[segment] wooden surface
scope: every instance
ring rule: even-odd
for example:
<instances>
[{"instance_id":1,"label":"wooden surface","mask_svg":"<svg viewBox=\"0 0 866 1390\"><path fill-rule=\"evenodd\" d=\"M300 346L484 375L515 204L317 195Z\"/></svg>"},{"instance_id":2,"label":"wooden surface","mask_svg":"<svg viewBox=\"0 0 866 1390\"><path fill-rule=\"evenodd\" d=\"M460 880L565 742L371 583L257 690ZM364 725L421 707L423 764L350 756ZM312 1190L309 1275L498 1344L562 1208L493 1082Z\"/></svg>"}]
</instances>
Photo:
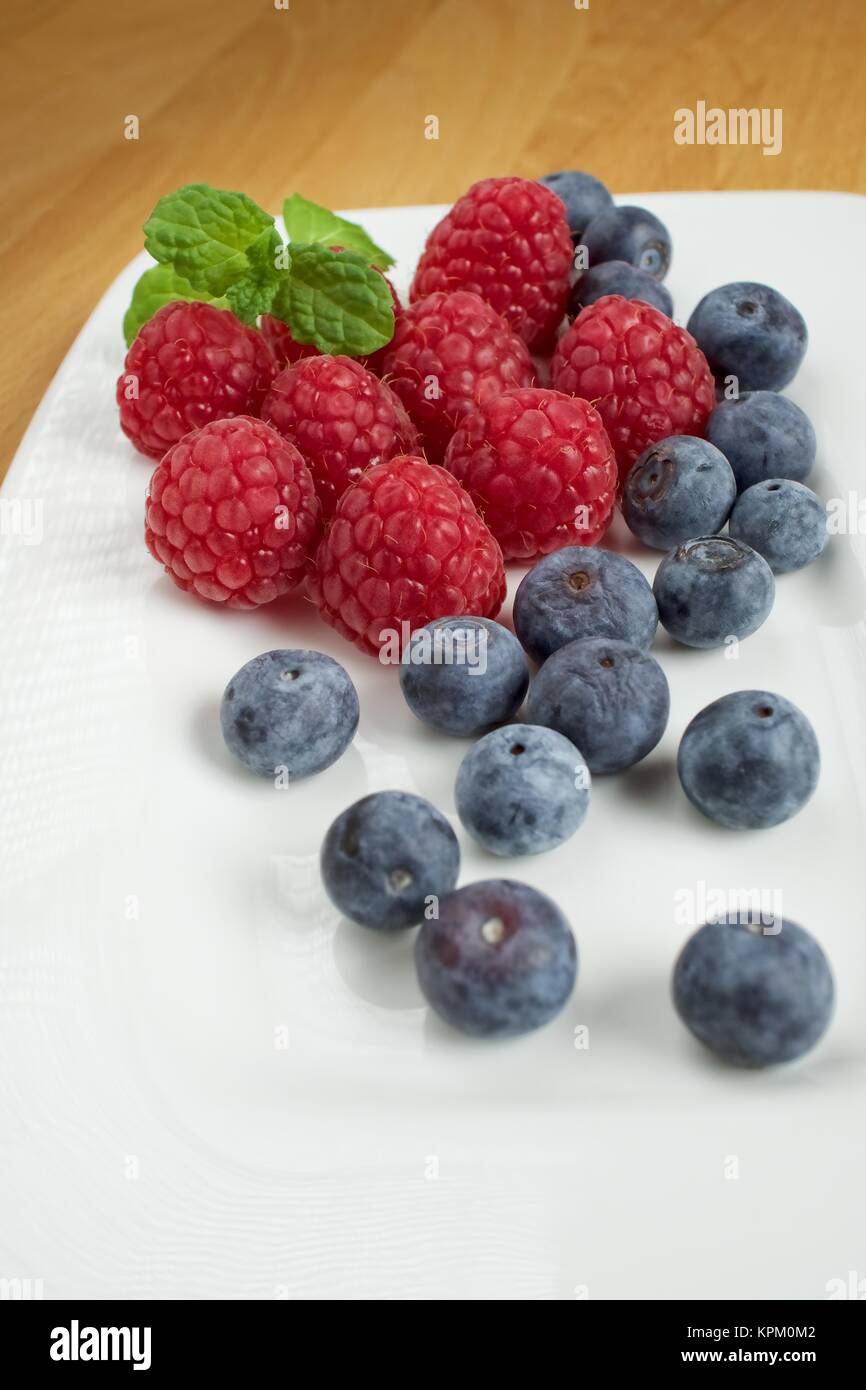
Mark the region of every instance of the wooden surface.
<instances>
[{"instance_id":1,"label":"wooden surface","mask_svg":"<svg viewBox=\"0 0 866 1390\"><path fill-rule=\"evenodd\" d=\"M562 167L588 168L616 191L719 188L841 189L866 193L866 4L861 0L590 0L585 10L566 0L289 0L282 10L271 0L38 0L6 0L2 18L0 159L4 179L0 239L4 307L0 378L0 474L9 463L27 422L73 338L109 281L141 247L140 226L160 194L192 179L244 190L273 212L292 190L335 208L451 200L477 178L498 172L534 176ZM674 111L702 101L709 106L782 108L783 152L768 158L755 146L680 146L673 141ZM807 257L819 258L826 249L809 246L809 228L793 228ZM439 140L424 139L425 116L439 118ZM139 117L139 140L124 139L124 119Z\"/></svg>"}]
</instances>

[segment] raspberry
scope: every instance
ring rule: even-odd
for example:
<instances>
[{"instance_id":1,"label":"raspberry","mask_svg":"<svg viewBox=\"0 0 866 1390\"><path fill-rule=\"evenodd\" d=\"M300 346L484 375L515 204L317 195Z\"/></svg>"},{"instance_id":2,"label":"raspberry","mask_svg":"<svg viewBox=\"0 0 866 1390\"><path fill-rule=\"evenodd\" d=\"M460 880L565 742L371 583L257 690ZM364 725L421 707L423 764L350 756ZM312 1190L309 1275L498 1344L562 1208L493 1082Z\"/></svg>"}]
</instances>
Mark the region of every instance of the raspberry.
<instances>
[{"instance_id":1,"label":"raspberry","mask_svg":"<svg viewBox=\"0 0 866 1390\"><path fill-rule=\"evenodd\" d=\"M418 447L418 434L401 402L391 389L355 360L347 357L321 355L300 360L277 375L262 407L262 417L299 448L310 468L325 515L330 517L340 496L366 467Z\"/></svg>"},{"instance_id":2,"label":"raspberry","mask_svg":"<svg viewBox=\"0 0 866 1390\"><path fill-rule=\"evenodd\" d=\"M583 309L559 341L551 363L552 384L557 390L583 397L595 405L608 431L623 482L635 458L654 442L675 435L702 435L715 403L714 381L704 356L689 333L650 304L610 294Z\"/></svg>"},{"instance_id":3,"label":"raspberry","mask_svg":"<svg viewBox=\"0 0 866 1390\"><path fill-rule=\"evenodd\" d=\"M290 365L304 357L320 355L320 349L314 344L299 344L293 337L287 324L266 313L261 319L260 330L274 353L280 368ZM370 355L353 359L358 361L377 376L382 376L384 360L389 344L385 344ZM401 303L391 282L383 275L392 297L395 322L395 326L403 311ZM335 251L340 248L330 248Z\"/></svg>"},{"instance_id":4,"label":"raspberry","mask_svg":"<svg viewBox=\"0 0 866 1390\"><path fill-rule=\"evenodd\" d=\"M319 531L319 508L311 473L297 449L269 426L250 416L212 422L182 439L167 452L152 476L146 505L145 538L150 551L180 588L231 608L252 609L289 592L302 581Z\"/></svg>"},{"instance_id":5,"label":"raspberry","mask_svg":"<svg viewBox=\"0 0 866 1390\"><path fill-rule=\"evenodd\" d=\"M116 392L122 429L139 451L159 460L168 448L189 432L215 420L241 415L258 415L265 394L277 370L276 359L259 332L242 324L233 313L203 302L178 301L164 306L142 327L127 354ZM134 387L134 398L127 397Z\"/></svg>"},{"instance_id":6,"label":"raspberry","mask_svg":"<svg viewBox=\"0 0 866 1390\"><path fill-rule=\"evenodd\" d=\"M385 352L385 373L393 390L398 394L423 436L426 454L432 462L441 463L449 440L460 422L477 405L513 386L530 386L536 378L528 349L500 315L475 293L463 291L452 293L437 292L411 305L399 319L394 337Z\"/></svg>"},{"instance_id":7,"label":"raspberry","mask_svg":"<svg viewBox=\"0 0 866 1390\"><path fill-rule=\"evenodd\" d=\"M301 344L294 339L287 324L269 314L263 314L260 323L260 331L271 349L281 369L296 362L302 358L320 355L320 349L314 344Z\"/></svg>"},{"instance_id":8,"label":"raspberry","mask_svg":"<svg viewBox=\"0 0 866 1390\"><path fill-rule=\"evenodd\" d=\"M490 400L466 417L452 438L445 456L445 465L466 487L502 548L505 560L531 559L570 544L595 545L606 530L616 502L617 470L611 445L598 412L585 401L548 389L512 389Z\"/></svg>"},{"instance_id":9,"label":"raspberry","mask_svg":"<svg viewBox=\"0 0 866 1390\"><path fill-rule=\"evenodd\" d=\"M410 632L438 617L467 615L495 617L506 594L502 553L468 495L450 473L417 457L401 456L367 469L341 498L333 521L320 545L308 581L308 590L326 621L362 650L375 654L382 647L395 642L401 650Z\"/></svg>"},{"instance_id":10,"label":"raspberry","mask_svg":"<svg viewBox=\"0 0 866 1390\"><path fill-rule=\"evenodd\" d=\"M474 184L430 234L416 270L410 293L412 302L437 291L469 290L477 293L506 318L533 350L541 352L550 347L565 312L574 250L563 203L549 188L535 181L508 177L486 179Z\"/></svg>"}]
</instances>

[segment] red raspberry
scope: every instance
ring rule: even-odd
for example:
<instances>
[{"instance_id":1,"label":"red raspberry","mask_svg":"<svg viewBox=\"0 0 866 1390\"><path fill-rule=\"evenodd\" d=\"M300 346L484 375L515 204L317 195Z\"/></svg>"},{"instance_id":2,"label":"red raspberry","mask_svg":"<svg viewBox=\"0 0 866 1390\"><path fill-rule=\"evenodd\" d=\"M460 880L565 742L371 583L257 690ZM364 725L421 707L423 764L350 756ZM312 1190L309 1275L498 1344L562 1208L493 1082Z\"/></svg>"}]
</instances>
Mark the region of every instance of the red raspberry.
<instances>
[{"instance_id":1,"label":"red raspberry","mask_svg":"<svg viewBox=\"0 0 866 1390\"><path fill-rule=\"evenodd\" d=\"M281 369L296 362L304 357L320 355L320 349L314 344L301 344L294 339L287 324L269 314L263 314L260 323L260 331L271 349Z\"/></svg>"},{"instance_id":2,"label":"red raspberry","mask_svg":"<svg viewBox=\"0 0 866 1390\"><path fill-rule=\"evenodd\" d=\"M459 422L479 404L513 386L530 386L536 378L527 346L485 301L472 292L439 293L420 300L404 311L385 355L385 375L422 433L427 457L440 464L450 439Z\"/></svg>"},{"instance_id":3,"label":"red raspberry","mask_svg":"<svg viewBox=\"0 0 866 1390\"><path fill-rule=\"evenodd\" d=\"M581 396L595 404L613 444L623 482L634 460L652 443L675 434L702 434L715 404L714 380L703 354L690 334L652 305L611 294L584 308L558 343L551 365L552 385L560 391Z\"/></svg>"},{"instance_id":4,"label":"red raspberry","mask_svg":"<svg viewBox=\"0 0 866 1390\"><path fill-rule=\"evenodd\" d=\"M181 437L213 420L258 413L265 394L277 370L276 359L259 332L242 324L233 313L203 302L178 301L164 306L142 327L127 354L116 392L122 429L141 452L158 459Z\"/></svg>"},{"instance_id":5,"label":"red raspberry","mask_svg":"<svg viewBox=\"0 0 866 1390\"><path fill-rule=\"evenodd\" d=\"M297 446L311 469L325 516L330 516L344 490L366 467L418 447L418 434L401 402L391 389L358 362L345 356L319 356L302 359L280 373L275 379L262 407L261 416Z\"/></svg>"},{"instance_id":6,"label":"red raspberry","mask_svg":"<svg viewBox=\"0 0 866 1390\"><path fill-rule=\"evenodd\" d=\"M512 177L486 179L474 184L430 234L415 273L409 298L413 301L437 291L473 290L500 312L533 350L541 352L550 347L565 313L573 254L573 246L562 200L548 188L538 182Z\"/></svg>"},{"instance_id":7,"label":"red raspberry","mask_svg":"<svg viewBox=\"0 0 866 1390\"><path fill-rule=\"evenodd\" d=\"M231 608L252 609L291 591L302 581L319 531L319 508L311 473L297 449L266 424L251 417L215 421L187 435L167 452L152 476L146 505L145 536L148 548L180 588Z\"/></svg>"},{"instance_id":8,"label":"red raspberry","mask_svg":"<svg viewBox=\"0 0 866 1390\"><path fill-rule=\"evenodd\" d=\"M314 344L300 344L295 341L287 324L266 313L261 319L260 330L274 353L278 363L282 367L290 365L304 357L320 355L320 349ZM384 357L390 344L387 344L366 357L362 356L355 359L376 375L382 376ZM395 322L395 326L403 311L401 303L391 282L383 275L392 297Z\"/></svg>"},{"instance_id":9,"label":"red raspberry","mask_svg":"<svg viewBox=\"0 0 866 1390\"><path fill-rule=\"evenodd\" d=\"M502 553L466 492L448 472L417 457L400 456L367 469L340 499L334 519L319 547L307 587L325 620L362 650L375 654L384 646L401 649L410 632L437 617L470 615L494 618L506 594Z\"/></svg>"},{"instance_id":10,"label":"red raspberry","mask_svg":"<svg viewBox=\"0 0 866 1390\"><path fill-rule=\"evenodd\" d=\"M531 559L569 544L595 545L606 530L614 510L618 474L612 448L599 414L588 402L548 389L512 389L490 400L466 417L452 438L445 457L445 465L468 490L501 547L506 560Z\"/></svg>"}]
</instances>

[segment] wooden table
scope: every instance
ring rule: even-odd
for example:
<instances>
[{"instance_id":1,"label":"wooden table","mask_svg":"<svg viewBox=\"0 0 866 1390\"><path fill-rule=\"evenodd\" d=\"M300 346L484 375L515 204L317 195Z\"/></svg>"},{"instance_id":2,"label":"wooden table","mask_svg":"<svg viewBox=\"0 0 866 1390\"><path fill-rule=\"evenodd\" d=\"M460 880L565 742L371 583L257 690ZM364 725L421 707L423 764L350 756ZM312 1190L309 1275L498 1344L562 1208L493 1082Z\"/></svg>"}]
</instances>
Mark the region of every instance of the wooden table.
<instances>
[{"instance_id":1,"label":"wooden table","mask_svg":"<svg viewBox=\"0 0 866 1390\"><path fill-rule=\"evenodd\" d=\"M195 179L245 191L273 212L293 189L330 206L351 207L451 200L482 175L511 172L532 177L565 166L590 169L616 190L786 187L866 191L865 4L857 0L592 0L481 0L146 0L40 0L40 4L8 1L2 20L0 160L5 175L0 230L4 314L0 390L0 474L5 468L53 373L103 289L141 246L140 225L161 193ZM758 147L675 144L674 112L701 102L724 109L763 106L783 110L783 152L770 158ZM791 228L818 269L825 248L809 245L809 228ZM139 139L125 139L125 117L138 117ZM425 139L427 116L438 117L439 139Z\"/></svg>"}]
</instances>

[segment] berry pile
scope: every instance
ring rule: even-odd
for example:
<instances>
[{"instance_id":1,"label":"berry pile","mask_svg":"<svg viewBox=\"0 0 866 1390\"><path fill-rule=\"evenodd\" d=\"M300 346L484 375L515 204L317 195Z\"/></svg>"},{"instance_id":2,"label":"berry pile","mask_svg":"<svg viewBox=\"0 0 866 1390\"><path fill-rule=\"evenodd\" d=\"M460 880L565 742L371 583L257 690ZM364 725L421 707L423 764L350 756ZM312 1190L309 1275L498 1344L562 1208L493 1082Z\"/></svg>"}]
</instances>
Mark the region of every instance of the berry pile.
<instances>
[{"instance_id":1,"label":"berry pile","mask_svg":"<svg viewBox=\"0 0 866 1390\"><path fill-rule=\"evenodd\" d=\"M777 392L791 381L806 353L806 323L778 290L744 281L707 293L682 329L663 281L673 257L670 233L650 210L617 204L597 178L566 170L541 179L491 178L474 185L429 234L404 310L384 272L392 261L358 226L294 195L283 208L290 257L270 217L246 198L195 184L161 201L145 230L158 265L141 277L125 322L129 351L116 389L122 429L140 451L158 460L144 509L146 546L181 590L232 609L256 608L302 587L324 621L358 648L399 669L399 685L412 716L440 736L472 738L453 788L456 822L488 853L509 858L549 852L571 840L591 812L592 778L627 772L656 749L671 718L670 684L652 648L659 625L681 648L730 648L759 630L773 611L777 577L815 561L827 543L825 507L805 483L816 457L816 435L802 409ZM417 977L431 1009L471 1036L508 1037L539 1027L563 1009L576 982L577 954L571 927L549 897L507 877L459 886L460 845L452 823L424 797L383 789L341 811L320 852L323 885L338 910L363 927L393 932L414 928ZM688 1029L721 1057L743 1067L790 1061L818 1041L832 1014L833 981L821 947L800 927L784 921L768 932L738 917L703 925L686 944L674 969L674 1004ZM690 720L681 737L676 768L684 796L702 816L733 831L777 827L802 810L818 785L821 753L809 718L785 696L747 688L711 701ZM353 741L361 711L354 683L337 660L316 651L290 646L256 656L231 678L220 706L225 747L255 775L293 782L329 768ZM631 559L600 545L618 507L637 544L662 554L651 585ZM529 564L513 600L513 631L496 620L506 594L505 561ZM235 241L208 249L209 228L218 222Z\"/></svg>"}]
</instances>

